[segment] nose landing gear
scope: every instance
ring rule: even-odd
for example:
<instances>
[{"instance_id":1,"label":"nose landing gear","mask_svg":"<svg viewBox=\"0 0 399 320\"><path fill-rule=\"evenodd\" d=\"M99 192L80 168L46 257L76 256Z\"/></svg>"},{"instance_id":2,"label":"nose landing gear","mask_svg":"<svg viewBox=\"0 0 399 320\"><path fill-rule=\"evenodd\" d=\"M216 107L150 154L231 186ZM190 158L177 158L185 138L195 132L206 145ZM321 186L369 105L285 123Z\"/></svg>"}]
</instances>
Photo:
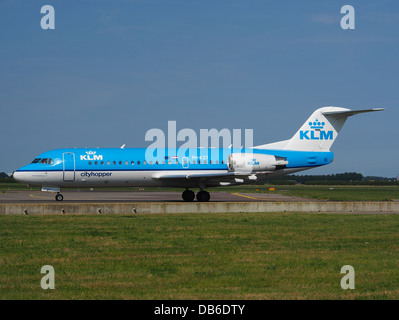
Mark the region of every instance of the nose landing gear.
<instances>
[{"instance_id":1,"label":"nose landing gear","mask_svg":"<svg viewBox=\"0 0 399 320\"><path fill-rule=\"evenodd\" d=\"M56 197L55 195L55 200L58 201L63 201L63 195L59 193L57 193Z\"/></svg>"}]
</instances>

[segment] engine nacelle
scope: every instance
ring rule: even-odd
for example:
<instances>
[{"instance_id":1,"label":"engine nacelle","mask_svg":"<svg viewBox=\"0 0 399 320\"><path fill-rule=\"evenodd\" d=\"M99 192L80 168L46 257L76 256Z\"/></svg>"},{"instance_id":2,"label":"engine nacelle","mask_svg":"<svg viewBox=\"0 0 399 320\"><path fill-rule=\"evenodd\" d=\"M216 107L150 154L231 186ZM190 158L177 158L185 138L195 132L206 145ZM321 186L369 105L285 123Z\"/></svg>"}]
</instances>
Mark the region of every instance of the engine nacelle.
<instances>
[{"instance_id":1,"label":"engine nacelle","mask_svg":"<svg viewBox=\"0 0 399 320\"><path fill-rule=\"evenodd\" d=\"M227 157L228 170L232 172L238 172L249 173L265 171L273 171L285 168L288 163L284 157L280 157L272 155L251 153L232 153Z\"/></svg>"}]
</instances>

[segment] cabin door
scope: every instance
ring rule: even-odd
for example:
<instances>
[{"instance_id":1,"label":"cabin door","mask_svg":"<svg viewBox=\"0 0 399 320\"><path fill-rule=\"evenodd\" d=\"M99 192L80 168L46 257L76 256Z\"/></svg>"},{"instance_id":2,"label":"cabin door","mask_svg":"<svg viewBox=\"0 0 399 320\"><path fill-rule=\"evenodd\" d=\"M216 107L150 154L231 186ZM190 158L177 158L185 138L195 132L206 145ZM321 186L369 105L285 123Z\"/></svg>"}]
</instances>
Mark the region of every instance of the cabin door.
<instances>
[{"instance_id":1,"label":"cabin door","mask_svg":"<svg viewBox=\"0 0 399 320\"><path fill-rule=\"evenodd\" d=\"M75 181L75 157L74 153L66 152L68 153L63 153L63 180L66 182L71 182Z\"/></svg>"}]
</instances>

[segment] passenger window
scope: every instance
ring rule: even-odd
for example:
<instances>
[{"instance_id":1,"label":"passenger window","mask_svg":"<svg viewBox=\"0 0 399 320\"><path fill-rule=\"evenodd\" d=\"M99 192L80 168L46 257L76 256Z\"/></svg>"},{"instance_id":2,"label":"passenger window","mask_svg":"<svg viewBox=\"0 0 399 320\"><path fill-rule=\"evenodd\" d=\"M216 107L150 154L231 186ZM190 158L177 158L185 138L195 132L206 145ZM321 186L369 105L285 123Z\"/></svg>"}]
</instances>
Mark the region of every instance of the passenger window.
<instances>
[{"instance_id":1,"label":"passenger window","mask_svg":"<svg viewBox=\"0 0 399 320\"><path fill-rule=\"evenodd\" d=\"M125 161L125 165L128 165L128 161Z\"/></svg>"},{"instance_id":2,"label":"passenger window","mask_svg":"<svg viewBox=\"0 0 399 320\"><path fill-rule=\"evenodd\" d=\"M137 165L140 165L140 161L137 161Z\"/></svg>"},{"instance_id":3,"label":"passenger window","mask_svg":"<svg viewBox=\"0 0 399 320\"><path fill-rule=\"evenodd\" d=\"M153 163L153 161L150 161L150 165L154 164Z\"/></svg>"},{"instance_id":4,"label":"passenger window","mask_svg":"<svg viewBox=\"0 0 399 320\"><path fill-rule=\"evenodd\" d=\"M166 164L165 160L163 160L162 163L164 166Z\"/></svg>"},{"instance_id":5,"label":"passenger window","mask_svg":"<svg viewBox=\"0 0 399 320\"><path fill-rule=\"evenodd\" d=\"M104 161L101 161L101 165L104 165Z\"/></svg>"},{"instance_id":6,"label":"passenger window","mask_svg":"<svg viewBox=\"0 0 399 320\"><path fill-rule=\"evenodd\" d=\"M193 160L193 164L196 164L196 160Z\"/></svg>"},{"instance_id":7,"label":"passenger window","mask_svg":"<svg viewBox=\"0 0 399 320\"><path fill-rule=\"evenodd\" d=\"M95 161L94 164L97 165L98 165L98 161Z\"/></svg>"},{"instance_id":8,"label":"passenger window","mask_svg":"<svg viewBox=\"0 0 399 320\"><path fill-rule=\"evenodd\" d=\"M119 161L119 165L122 165L122 161Z\"/></svg>"},{"instance_id":9,"label":"passenger window","mask_svg":"<svg viewBox=\"0 0 399 320\"><path fill-rule=\"evenodd\" d=\"M116 161L113 161L113 165L116 165Z\"/></svg>"},{"instance_id":10,"label":"passenger window","mask_svg":"<svg viewBox=\"0 0 399 320\"><path fill-rule=\"evenodd\" d=\"M198 164L201 164L201 160L198 160Z\"/></svg>"},{"instance_id":11,"label":"passenger window","mask_svg":"<svg viewBox=\"0 0 399 320\"><path fill-rule=\"evenodd\" d=\"M87 163L90 165L93 163L90 161Z\"/></svg>"},{"instance_id":12,"label":"passenger window","mask_svg":"<svg viewBox=\"0 0 399 320\"><path fill-rule=\"evenodd\" d=\"M110 165L110 161L107 161L107 165Z\"/></svg>"},{"instance_id":13,"label":"passenger window","mask_svg":"<svg viewBox=\"0 0 399 320\"><path fill-rule=\"evenodd\" d=\"M134 161L131 161L131 165L134 165Z\"/></svg>"},{"instance_id":14,"label":"passenger window","mask_svg":"<svg viewBox=\"0 0 399 320\"><path fill-rule=\"evenodd\" d=\"M143 165L146 165L146 161L143 161Z\"/></svg>"},{"instance_id":15,"label":"passenger window","mask_svg":"<svg viewBox=\"0 0 399 320\"><path fill-rule=\"evenodd\" d=\"M216 164L219 164L219 160L216 160Z\"/></svg>"}]
</instances>

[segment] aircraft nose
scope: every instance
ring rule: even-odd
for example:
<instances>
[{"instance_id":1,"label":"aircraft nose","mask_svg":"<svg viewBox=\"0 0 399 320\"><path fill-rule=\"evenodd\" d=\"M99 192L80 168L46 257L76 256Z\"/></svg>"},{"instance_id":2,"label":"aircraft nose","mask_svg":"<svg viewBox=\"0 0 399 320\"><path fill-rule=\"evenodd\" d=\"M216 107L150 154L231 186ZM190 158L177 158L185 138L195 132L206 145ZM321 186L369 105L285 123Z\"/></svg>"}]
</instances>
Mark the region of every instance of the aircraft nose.
<instances>
[{"instance_id":1,"label":"aircraft nose","mask_svg":"<svg viewBox=\"0 0 399 320\"><path fill-rule=\"evenodd\" d=\"M13 171L15 172L13 172L11 177L16 181L18 182L22 182L22 176L21 172Z\"/></svg>"}]
</instances>

